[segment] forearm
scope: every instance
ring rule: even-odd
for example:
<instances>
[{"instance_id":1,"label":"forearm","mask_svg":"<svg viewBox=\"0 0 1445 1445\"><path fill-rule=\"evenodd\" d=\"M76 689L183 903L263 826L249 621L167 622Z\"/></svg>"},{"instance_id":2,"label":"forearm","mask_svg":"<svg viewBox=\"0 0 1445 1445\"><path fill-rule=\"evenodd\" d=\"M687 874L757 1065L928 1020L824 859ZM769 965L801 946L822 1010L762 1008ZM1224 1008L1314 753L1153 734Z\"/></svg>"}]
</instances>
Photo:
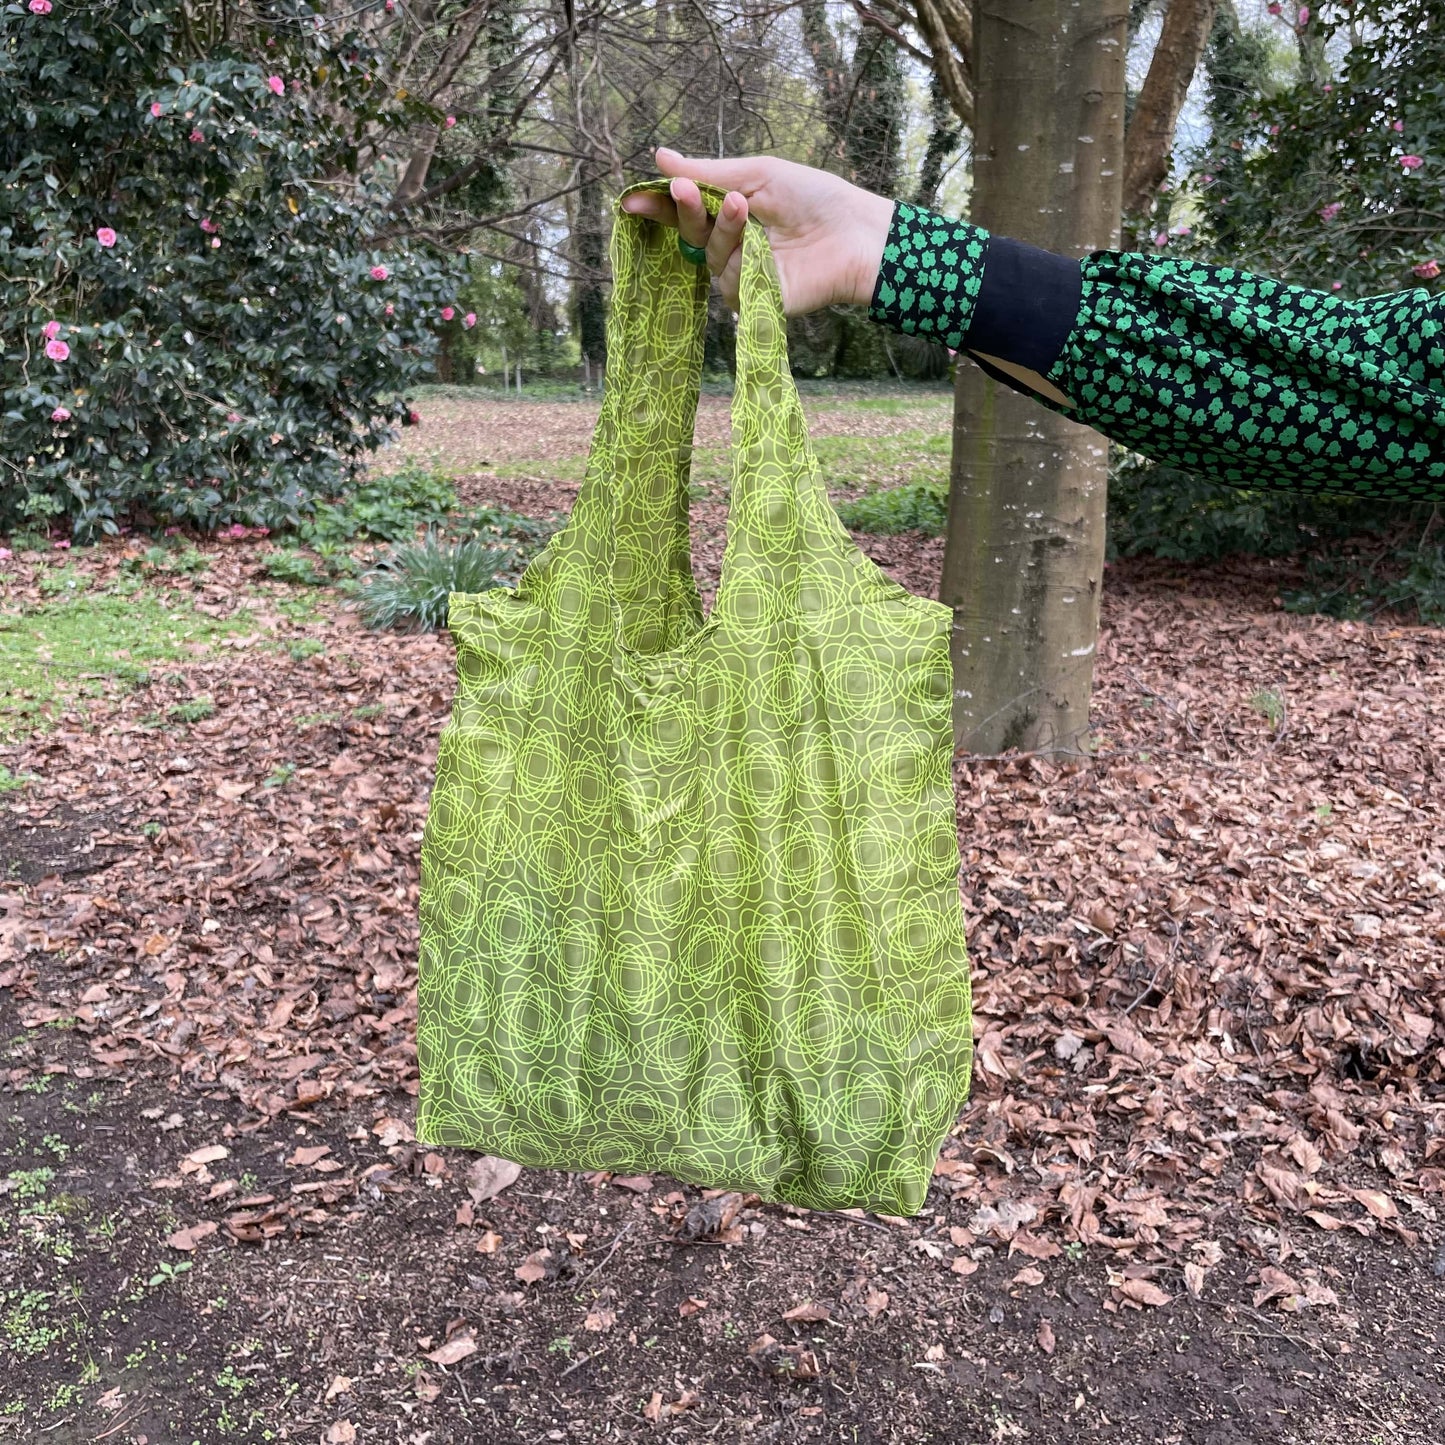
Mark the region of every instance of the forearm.
<instances>
[{"instance_id":1,"label":"forearm","mask_svg":"<svg viewBox=\"0 0 1445 1445\"><path fill-rule=\"evenodd\" d=\"M1445 493L1445 300L1418 289L1356 303L1232 270L1162 257L1098 251L1077 262L899 202L876 278L869 315L882 324L975 354L990 374L1149 456L1232 485L1435 500ZM988 362L989 356L1012 364L1012 376Z\"/></svg>"}]
</instances>

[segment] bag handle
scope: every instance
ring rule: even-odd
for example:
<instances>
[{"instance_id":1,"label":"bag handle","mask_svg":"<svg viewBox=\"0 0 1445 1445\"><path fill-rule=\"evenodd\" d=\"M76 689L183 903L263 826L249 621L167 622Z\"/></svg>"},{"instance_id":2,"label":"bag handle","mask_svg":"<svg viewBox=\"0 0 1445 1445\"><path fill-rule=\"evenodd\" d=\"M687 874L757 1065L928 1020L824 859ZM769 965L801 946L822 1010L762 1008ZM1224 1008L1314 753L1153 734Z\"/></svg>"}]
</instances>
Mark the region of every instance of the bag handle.
<instances>
[{"instance_id":1,"label":"bag handle","mask_svg":"<svg viewBox=\"0 0 1445 1445\"><path fill-rule=\"evenodd\" d=\"M788 365L786 325L777 270L765 229L749 217L742 238L735 388L732 405L732 488L722 572L712 612L705 623L691 564L688 485L711 275L679 254L674 228L621 209L622 199L637 193L667 194L669 181L660 179L630 185L617 197L610 252L614 281L609 319L606 390L583 484L574 507L575 535L611 599L616 647L622 653L652 656L693 642L723 619L758 623L790 600L805 555L826 539L851 541L830 505L812 455L801 405ZM727 192L708 185L698 185L709 214L716 215Z\"/></svg>"}]
</instances>

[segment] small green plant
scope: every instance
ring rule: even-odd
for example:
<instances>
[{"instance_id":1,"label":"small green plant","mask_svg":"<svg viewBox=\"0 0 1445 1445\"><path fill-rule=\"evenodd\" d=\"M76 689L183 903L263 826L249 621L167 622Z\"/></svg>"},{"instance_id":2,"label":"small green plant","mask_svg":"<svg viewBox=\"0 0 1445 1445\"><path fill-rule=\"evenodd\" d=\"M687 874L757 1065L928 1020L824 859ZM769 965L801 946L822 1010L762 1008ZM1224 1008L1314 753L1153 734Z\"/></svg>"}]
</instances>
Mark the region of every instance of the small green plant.
<instances>
[{"instance_id":1,"label":"small green plant","mask_svg":"<svg viewBox=\"0 0 1445 1445\"><path fill-rule=\"evenodd\" d=\"M295 720L294 725L297 730L303 730L320 725L339 721L339 714L332 712L319 712L301 716Z\"/></svg>"},{"instance_id":2,"label":"small green plant","mask_svg":"<svg viewBox=\"0 0 1445 1445\"><path fill-rule=\"evenodd\" d=\"M0 764L0 794L22 791L29 783L37 780L35 775L23 773L19 774L11 773L9 769Z\"/></svg>"},{"instance_id":3,"label":"small green plant","mask_svg":"<svg viewBox=\"0 0 1445 1445\"><path fill-rule=\"evenodd\" d=\"M49 597L74 594L87 589L92 583L92 577L82 569L73 565L57 569L52 569L42 574L38 580L38 588L42 595Z\"/></svg>"},{"instance_id":4,"label":"small green plant","mask_svg":"<svg viewBox=\"0 0 1445 1445\"><path fill-rule=\"evenodd\" d=\"M166 1261L158 1263L156 1272L148 1279L147 1284L151 1288L175 1282L182 1274L190 1270L193 1266L192 1262L187 1260L173 1263Z\"/></svg>"},{"instance_id":5,"label":"small green plant","mask_svg":"<svg viewBox=\"0 0 1445 1445\"><path fill-rule=\"evenodd\" d=\"M517 559L511 547L488 545L476 539L445 543L430 529L422 540L394 547L364 577L360 593L362 617L374 629L433 630L446 626L449 593L455 592L479 592L497 586Z\"/></svg>"},{"instance_id":6,"label":"small green plant","mask_svg":"<svg viewBox=\"0 0 1445 1445\"><path fill-rule=\"evenodd\" d=\"M303 521L296 530L301 541L319 553L322 549L369 538L395 543L414 537L419 527L440 525L457 501L453 484L445 475L410 458L394 472L366 478L339 502L319 504L312 517Z\"/></svg>"},{"instance_id":7,"label":"small green plant","mask_svg":"<svg viewBox=\"0 0 1445 1445\"><path fill-rule=\"evenodd\" d=\"M297 585L320 586L326 585L329 579L312 558L295 549L278 549L270 551L266 556L264 566L267 576L274 580Z\"/></svg>"},{"instance_id":8,"label":"small green plant","mask_svg":"<svg viewBox=\"0 0 1445 1445\"><path fill-rule=\"evenodd\" d=\"M245 1377L237 1373L232 1365L228 1362L216 1376L216 1384L221 1387L230 1390L233 1396L239 1396L247 1387L252 1382Z\"/></svg>"},{"instance_id":9,"label":"small green plant","mask_svg":"<svg viewBox=\"0 0 1445 1445\"><path fill-rule=\"evenodd\" d=\"M530 555L544 545L568 521L568 514L555 510L543 519L532 518L505 508L483 504L449 518L444 529L451 536L476 538L486 542L514 544L520 557ZM712 496L712 488L701 487L701 496Z\"/></svg>"},{"instance_id":10,"label":"small green plant","mask_svg":"<svg viewBox=\"0 0 1445 1445\"><path fill-rule=\"evenodd\" d=\"M40 1354L61 1337L62 1331L41 1321L39 1317L49 1314L51 1293L43 1290L0 1291L0 1338L10 1351L22 1358L29 1358Z\"/></svg>"},{"instance_id":11,"label":"small green plant","mask_svg":"<svg viewBox=\"0 0 1445 1445\"><path fill-rule=\"evenodd\" d=\"M216 710L213 700L207 695L202 695L183 703L173 704L167 708L166 715L175 721L187 724L193 724L213 716Z\"/></svg>"},{"instance_id":12,"label":"small green plant","mask_svg":"<svg viewBox=\"0 0 1445 1445\"><path fill-rule=\"evenodd\" d=\"M277 788L283 786L289 781L296 771L296 764L288 762L277 767L263 782L263 786L269 788Z\"/></svg>"},{"instance_id":13,"label":"small green plant","mask_svg":"<svg viewBox=\"0 0 1445 1445\"><path fill-rule=\"evenodd\" d=\"M76 1384L59 1384L51 1391L51 1397L44 1403L47 1410L64 1410L73 1405L81 1395L81 1388Z\"/></svg>"},{"instance_id":14,"label":"small green plant","mask_svg":"<svg viewBox=\"0 0 1445 1445\"><path fill-rule=\"evenodd\" d=\"M325 644L317 638L303 638L296 640L289 644L287 651L292 660L300 662L325 652Z\"/></svg>"},{"instance_id":15,"label":"small green plant","mask_svg":"<svg viewBox=\"0 0 1445 1445\"><path fill-rule=\"evenodd\" d=\"M128 556L123 559L119 569L122 577L141 578L162 574L195 576L209 570L209 561L198 549L188 544L176 544L174 539L167 539L166 545L151 546L138 556Z\"/></svg>"},{"instance_id":16,"label":"small green plant","mask_svg":"<svg viewBox=\"0 0 1445 1445\"><path fill-rule=\"evenodd\" d=\"M1250 699L1250 705L1253 710L1267 719L1272 732L1277 732L1287 714L1282 694L1275 687L1258 690Z\"/></svg>"},{"instance_id":17,"label":"small green plant","mask_svg":"<svg viewBox=\"0 0 1445 1445\"><path fill-rule=\"evenodd\" d=\"M386 710L384 705L379 703L371 703L357 706L353 710L353 717L359 720L368 720L383 715Z\"/></svg>"},{"instance_id":18,"label":"small green plant","mask_svg":"<svg viewBox=\"0 0 1445 1445\"><path fill-rule=\"evenodd\" d=\"M875 535L892 535L915 530L929 536L941 536L946 528L948 496L948 486L932 482L920 481L874 491L837 507L837 514L847 528Z\"/></svg>"},{"instance_id":19,"label":"small green plant","mask_svg":"<svg viewBox=\"0 0 1445 1445\"><path fill-rule=\"evenodd\" d=\"M157 821L149 821L143 825L142 834L147 840L155 840L162 832L165 826Z\"/></svg>"},{"instance_id":20,"label":"small green plant","mask_svg":"<svg viewBox=\"0 0 1445 1445\"><path fill-rule=\"evenodd\" d=\"M48 1184L55 1178L55 1171L47 1166L40 1166L34 1169L12 1171L8 1176L19 1200L44 1198Z\"/></svg>"}]
</instances>

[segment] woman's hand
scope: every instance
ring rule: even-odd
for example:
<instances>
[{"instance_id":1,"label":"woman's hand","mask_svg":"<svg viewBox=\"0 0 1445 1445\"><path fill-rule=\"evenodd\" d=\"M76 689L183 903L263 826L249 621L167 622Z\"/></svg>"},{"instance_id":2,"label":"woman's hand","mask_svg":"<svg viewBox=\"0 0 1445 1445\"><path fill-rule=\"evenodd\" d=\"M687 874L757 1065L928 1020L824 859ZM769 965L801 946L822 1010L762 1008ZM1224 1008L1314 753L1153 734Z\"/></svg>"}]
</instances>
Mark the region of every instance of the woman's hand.
<instances>
[{"instance_id":1,"label":"woman's hand","mask_svg":"<svg viewBox=\"0 0 1445 1445\"><path fill-rule=\"evenodd\" d=\"M627 212L647 216L679 229L684 240L707 250L708 265L728 306L737 311L742 232L749 213L765 227L777 265L785 315L803 314L836 303L869 304L892 218L893 201L861 189L828 172L766 156L726 159L689 159L670 149L658 148L655 159L661 173L674 178L668 195L633 195L622 203ZM709 215L694 181L710 184L728 192L715 222Z\"/></svg>"}]
</instances>

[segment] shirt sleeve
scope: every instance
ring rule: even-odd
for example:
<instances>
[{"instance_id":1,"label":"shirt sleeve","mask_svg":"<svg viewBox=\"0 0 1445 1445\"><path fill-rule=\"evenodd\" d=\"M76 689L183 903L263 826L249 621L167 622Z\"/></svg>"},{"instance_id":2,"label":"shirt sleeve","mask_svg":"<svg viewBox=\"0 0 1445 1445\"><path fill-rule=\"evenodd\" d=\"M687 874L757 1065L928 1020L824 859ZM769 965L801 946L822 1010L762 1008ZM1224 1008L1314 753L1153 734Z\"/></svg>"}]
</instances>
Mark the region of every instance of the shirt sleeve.
<instances>
[{"instance_id":1,"label":"shirt sleeve","mask_svg":"<svg viewBox=\"0 0 1445 1445\"><path fill-rule=\"evenodd\" d=\"M901 332L932 337L958 350L985 352L1037 372L1077 404L1063 408L981 361L984 370L1001 382L1149 457L1229 485L1436 502L1445 497L1445 297L1420 287L1354 301L1233 269L1165 256L1097 251L1076 262L898 201L869 311L870 318Z\"/></svg>"}]
</instances>

